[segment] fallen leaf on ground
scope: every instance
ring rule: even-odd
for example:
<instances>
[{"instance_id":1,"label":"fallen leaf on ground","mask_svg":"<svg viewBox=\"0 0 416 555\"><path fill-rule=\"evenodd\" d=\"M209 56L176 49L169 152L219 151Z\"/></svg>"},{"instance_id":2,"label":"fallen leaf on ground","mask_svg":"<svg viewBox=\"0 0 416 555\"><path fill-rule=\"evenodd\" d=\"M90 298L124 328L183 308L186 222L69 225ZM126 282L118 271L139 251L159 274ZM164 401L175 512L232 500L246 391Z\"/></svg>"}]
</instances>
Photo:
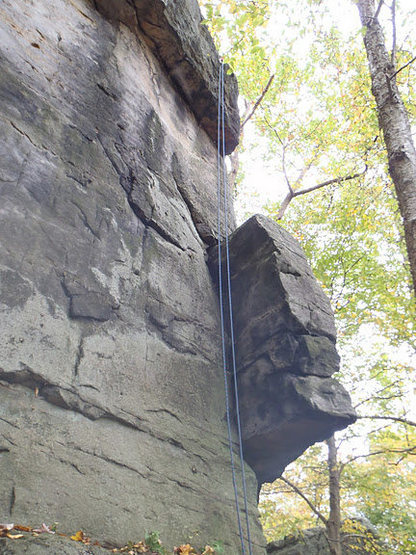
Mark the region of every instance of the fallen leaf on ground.
<instances>
[{"instance_id":1,"label":"fallen leaf on ground","mask_svg":"<svg viewBox=\"0 0 416 555\"><path fill-rule=\"evenodd\" d=\"M7 524L9 523L0 523L0 537L2 537L6 536L8 532L14 528L14 524L13 523Z\"/></svg>"},{"instance_id":2,"label":"fallen leaf on ground","mask_svg":"<svg viewBox=\"0 0 416 555\"><path fill-rule=\"evenodd\" d=\"M70 536L71 539L75 541L83 542L84 540L84 534L82 530L78 530L74 535Z\"/></svg>"},{"instance_id":3,"label":"fallen leaf on ground","mask_svg":"<svg viewBox=\"0 0 416 555\"><path fill-rule=\"evenodd\" d=\"M18 539L24 537L24 535L22 534L15 534L7 533L6 536L7 538L12 539Z\"/></svg>"},{"instance_id":4,"label":"fallen leaf on ground","mask_svg":"<svg viewBox=\"0 0 416 555\"><path fill-rule=\"evenodd\" d=\"M49 526L48 526L44 523L42 523L41 527L36 529L33 529L33 532L35 532L39 534L41 533L45 533L54 534L55 532L51 530Z\"/></svg>"},{"instance_id":5,"label":"fallen leaf on ground","mask_svg":"<svg viewBox=\"0 0 416 555\"><path fill-rule=\"evenodd\" d=\"M130 544L124 547L118 549L114 549L111 551L115 552L126 553L124 552L131 553L148 553L149 551L149 547L143 542L141 541L135 544Z\"/></svg>"},{"instance_id":6,"label":"fallen leaf on ground","mask_svg":"<svg viewBox=\"0 0 416 555\"><path fill-rule=\"evenodd\" d=\"M16 524L14 527L14 529L18 531L31 532L33 531L33 528L27 526L19 525Z\"/></svg>"},{"instance_id":7,"label":"fallen leaf on ground","mask_svg":"<svg viewBox=\"0 0 416 555\"><path fill-rule=\"evenodd\" d=\"M190 544L184 544L182 545L174 548L174 553L177 554L184 555L188 555L195 554L196 553L194 549L192 548Z\"/></svg>"}]
</instances>

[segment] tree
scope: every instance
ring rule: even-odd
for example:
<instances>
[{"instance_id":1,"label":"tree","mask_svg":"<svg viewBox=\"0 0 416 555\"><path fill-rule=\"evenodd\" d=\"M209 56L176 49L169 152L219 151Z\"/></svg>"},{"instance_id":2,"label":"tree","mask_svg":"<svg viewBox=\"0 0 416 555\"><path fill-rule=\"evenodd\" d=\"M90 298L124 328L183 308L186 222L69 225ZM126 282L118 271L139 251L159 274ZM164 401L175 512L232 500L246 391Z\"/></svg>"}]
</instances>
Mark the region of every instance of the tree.
<instances>
[{"instance_id":1,"label":"tree","mask_svg":"<svg viewBox=\"0 0 416 555\"><path fill-rule=\"evenodd\" d=\"M329 483L329 514L327 518L323 514L296 485L283 476L279 479L286 484L298 495L304 500L312 511L324 525L326 529L328 544L331 555L342 555L341 532L341 523L340 483L341 469L338 464L337 459L337 450L334 435L326 441L328 448L328 456L327 463Z\"/></svg>"},{"instance_id":2,"label":"tree","mask_svg":"<svg viewBox=\"0 0 416 555\"><path fill-rule=\"evenodd\" d=\"M356 516L364 517L375 526L380 537L379 549L386 553L416 553L416 508L412 505L416 494L416 423L408 417L412 384L411 379L413 370L409 368L389 368L390 359L381 356L378 350L373 354L368 352L366 361L361 352L359 358L363 367L352 368L350 389L359 415L358 422L342 433L338 433L336 442L332 440L328 448L328 457L324 456L322 447L315 445L285 471L283 483L278 479L274 484L266 485L260 507L267 536L271 539L278 539L289 533L315 526L314 515L326 528L330 543L338 540L337 530L342 532L341 521L349 523ZM344 546L358 537L367 545L370 553L377 547L363 530L340 536ZM291 488L298 498L298 506L290 496ZM334 530L327 528L331 520Z\"/></svg>"},{"instance_id":3,"label":"tree","mask_svg":"<svg viewBox=\"0 0 416 555\"><path fill-rule=\"evenodd\" d=\"M403 66L397 70L396 55L396 29L395 18L396 0L392 4L393 38L393 46L390 56L385 45L383 30L378 19L384 0L380 0L376 9L374 0L357 0L357 5L362 23L365 28L364 42L367 54L372 84L372 92L376 101L379 125L382 131L388 156L389 170L395 189L403 221L407 251L413 282L414 291L416 296L416 153L413 141L408 115L397 84L396 77L403 69L416 60L415 56Z\"/></svg>"},{"instance_id":4,"label":"tree","mask_svg":"<svg viewBox=\"0 0 416 555\"><path fill-rule=\"evenodd\" d=\"M385 152L379 137L378 123L359 32L345 36L334 25L326 10L330 3L307 0L284 4L263 1L204 0L208 18L222 51L227 48L226 58L238 74L241 93L246 99L252 117L244 127L244 143L240 150L240 159L247 160L246 152L258 152L263 159L263 165L275 174L276 188L286 185L286 199L268 204L268 212L299 238L312 261L315 270L331 297L338 312L340 331L370 323L397 341L415 336L415 304L409 293L410 281L396 199L390 188ZM416 100L413 86L409 80L411 64L399 73L406 90L405 101L410 111ZM244 200L243 169L237 182L240 205ZM409 55L397 45L396 53L400 60ZM275 20L289 22L275 30ZM350 268L350 280L346 282L344 274ZM249 198L249 210L254 202ZM290 214L286 209L290 202Z\"/></svg>"},{"instance_id":5,"label":"tree","mask_svg":"<svg viewBox=\"0 0 416 555\"><path fill-rule=\"evenodd\" d=\"M358 545L368 553L403 554L416 553L416 511L412 504L416 489L415 463L411 460L416 454L416 440L415 427L408 424L405 441L399 428L386 427L374 432L369 450L355 455L349 454L338 457L343 441L333 437L328 442L328 456L326 462L322 456L322 451L314 447L289 469L281 479L267 486L260 508L266 533L269 539L278 539L296 530L316 525L313 516L326 527L329 549L332 554L354 552ZM364 522L370 522L377 528L378 542L365 526L352 529L351 525L357 517L365 517ZM286 501L291 492L299 499L298 506L294 509L293 501ZM294 528L285 524L286 518L295 522ZM279 515L279 520L273 523L273 515ZM303 511L299 512L299 503L303 504ZM285 498L282 503L281 495L284 491Z\"/></svg>"},{"instance_id":6,"label":"tree","mask_svg":"<svg viewBox=\"0 0 416 555\"><path fill-rule=\"evenodd\" d=\"M362 55L355 39L348 38L342 45L342 37L337 29L323 18L328 27L325 31L320 26L314 10L322 16L328 3L320 0L307 0L295 2L291 6L270 1L203 0L212 29L229 48L226 58L238 74L243 96L256 111L261 100L261 110L257 110L256 122L262 133L269 135L269 154L281 157L281 169L288 191L276 214L276 219L281 219L293 199L335 184L342 184L360 177L368 167L380 166L380 143L377 130L379 121L386 142L389 167L396 189L404 226L409 263L413 274L416 235L415 220L416 204L415 165L414 150L407 111L397 84L397 77L404 69L408 70L414 60L408 60L397 71L395 60L402 57L403 51L397 43L394 30L392 55L388 57L381 26L378 21L379 9L375 18L374 0L363 0L357 3L364 23L371 23L366 32L367 52L373 56L371 60L373 89L377 102L375 112L370 101L371 94ZM277 11L283 15L292 30L291 40L282 32L280 41L267 35L269 42L260 40L266 25ZM305 30L309 24L318 39L312 42L310 54L300 62L293 54L296 46L292 29L297 31L296 39L304 40ZM301 95L310 108L296 122L293 99ZM314 184L303 184L313 174ZM392 5L395 22L396 1ZM271 87L270 79L275 79ZM367 181L375 177L371 174Z\"/></svg>"},{"instance_id":7,"label":"tree","mask_svg":"<svg viewBox=\"0 0 416 555\"><path fill-rule=\"evenodd\" d=\"M329 517L326 525L330 551L332 555L342 555L341 542L341 507L340 476L341 470L338 464L337 457L337 450L334 436L333 436L327 440L328 450L328 458L327 462L328 466L329 482L329 504L330 508Z\"/></svg>"}]
</instances>

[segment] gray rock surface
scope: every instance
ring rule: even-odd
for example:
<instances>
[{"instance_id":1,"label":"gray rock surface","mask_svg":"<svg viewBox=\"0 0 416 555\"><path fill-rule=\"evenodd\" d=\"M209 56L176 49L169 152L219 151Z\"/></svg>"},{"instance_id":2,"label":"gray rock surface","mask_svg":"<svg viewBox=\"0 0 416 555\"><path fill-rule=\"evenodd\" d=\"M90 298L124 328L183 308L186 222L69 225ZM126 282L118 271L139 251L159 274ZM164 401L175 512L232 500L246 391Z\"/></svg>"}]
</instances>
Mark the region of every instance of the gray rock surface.
<instances>
[{"instance_id":1,"label":"gray rock surface","mask_svg":"<svg viewBox=\"0 0 416 555\"><path fill-rule=\"evenodd\" d=\"M282 540L269 543L267 547L267 553L273 555L329 555L328 541L325 534L325 529L317 527L309 530L305 530L298 536L287 536Z\"/></svg>"},{"instance_id":2,"label":"gray rock surface","mask_svg":"<svg viewBox=\"0 0 416 555\"><path fill-rule=\"evenodd\" d=\"M356 419L348 394L340 384L330 377L339 368L339 359L335 346L335 330L333 314L329 302L314 277L302 249L295 239L276 223L266 217L257 215L252 217L232 234L229 241L232 294L234 309L235 339L239 382L240 409L242 421L245 457L256 473L259 483L270 482L280 475L288 463L294 460L309 446L330 436L335 430L344 428ZM217 250L214 246L211 250L211 269L213 277L217 280L218 264Z\"/></svg>"},{"instance_id":3,"label":"gray rock surface","mask_svg":"<svg viewBox=\"0 0 416 555\"><path fill-rule=\"evenodd\" d=\"M59 555L110 555L111 551L97 546L83 544L58 535L43 534L36 537L29 535L24 538L16 540L5 538L0 538L0 555L18 555L26 553L30 555L42 555L49 553Z\"/></svg>"},{"instance_id":4,"label":"gray rock surface","mask_svg":"<svg viewBox=\"0 0 416 555\"><path fill-rule=\"evenodd\" d=\"M217 300L205 260L205 242L212 241L216 224L216 148L147 42L148 36L100 13L89 0L26 1L5 0L0 3L0 313L0 521L31 525L58 520L64 533L81 529L98 540L122 544L145 535L146 531L157 530L168 547L191 539L195 545L222 540L230 554L239 551L224 412L223 380L221 371ZM251 522L256 554L264 553L264 541L257 518L255 474L247 467Z\"/></svg>"},{"instance_id":5,"label":"gray rock surface","mask_svg":"<svg viewBox=\"0 0 416 555\"><path fill-rule=\"evenodd\" d=\"M324 527L316 527L301 531L297 536L292 535L286 537L282 540L269 543L267 547L267 553L271 555L330 555L329 544ZM358 519L354 519L348 523L348 532L341 533L341 547L343 555L366 555L370 553L377 554L381 554L383 550L377 538L376 532L370 523L365 523Z\"/></svg>"},{"instance_id":6,"label":"gray rock surface","mask_svg":"<svg viewBox=\"0 0 416 555\"><path fill-rule=\"evenodd\" d=\"M198 122L205 130L215 143L217 139L217 116L219 57L207 28L200 23L202 19L197 0L176 0L172 2L165 0L95 0L96 7L112 21L120 21L136 33L140 33L153 53L159 58L173 81L185 98L195 115ZM239 140L240 121L237 103L238 92L236 79L233 74L225 75L225 117L226 121L225 132L227 155L234 150Z\"/></svg>"}]
</instances>

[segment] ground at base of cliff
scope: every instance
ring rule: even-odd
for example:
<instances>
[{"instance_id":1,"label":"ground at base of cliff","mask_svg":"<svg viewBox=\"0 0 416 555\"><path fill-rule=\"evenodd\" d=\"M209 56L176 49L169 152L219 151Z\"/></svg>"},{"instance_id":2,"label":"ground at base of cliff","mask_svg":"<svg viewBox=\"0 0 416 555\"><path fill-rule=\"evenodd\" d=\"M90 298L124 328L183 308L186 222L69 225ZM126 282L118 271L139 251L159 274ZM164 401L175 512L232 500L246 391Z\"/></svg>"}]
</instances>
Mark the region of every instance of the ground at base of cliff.
<instances>
[{"instance_id":1,"label":"ground at base of cliff","mask_svg":"<svg viewBox=\"0 0 416 555\"><path fill-rule=\"evenodd\" d=\"M25 553L32 555L38 555L46 553L64 555L102 555L112 553L123 553L129 555L143 554L152 555L204 555L215 554L220 555L223 551L220 546L207 546L202 550L197 550L189 544L184 544L174 548L173 551L168 551L159 540L158 533L154 532L147 534L144 540L136 543L130 541L126 546L116 547L98 542L91 539L80 530L72 535L63 534L56 531L51 527L44 524L38 528L14 524L0 524L0 555L17 555Z\"/></svg>"}]
</instances>

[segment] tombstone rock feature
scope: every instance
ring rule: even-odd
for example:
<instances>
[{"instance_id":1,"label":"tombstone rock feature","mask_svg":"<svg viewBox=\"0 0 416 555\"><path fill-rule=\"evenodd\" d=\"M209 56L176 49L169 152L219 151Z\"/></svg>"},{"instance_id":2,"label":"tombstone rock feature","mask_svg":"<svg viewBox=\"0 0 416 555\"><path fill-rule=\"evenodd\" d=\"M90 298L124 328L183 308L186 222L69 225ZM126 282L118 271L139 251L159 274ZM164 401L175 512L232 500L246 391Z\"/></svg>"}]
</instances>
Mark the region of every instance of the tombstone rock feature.
<instances>
[{"instance_id":1,"label":"tombstone rock feature","mask_svg":"<svg viewBox=\"0 0 416 555\"><path fill-rule=\"evenodd\" d=\"M293 461L309 446L330 436L335 430L344 428L355 420L355 413L351 406L349 395L339 383L330 377L339 367L339 357L336 350L334 317L328 300L312 273L301 247L293 237L271 219L256 214L235 231L229 239L231 279L240 404L243 432L245 458L256 473L259 483L270 482L281 475L286 465ZM210 266L215 280L218 270L217 249L212 248Z\"/></svg>"}]
</instances>

